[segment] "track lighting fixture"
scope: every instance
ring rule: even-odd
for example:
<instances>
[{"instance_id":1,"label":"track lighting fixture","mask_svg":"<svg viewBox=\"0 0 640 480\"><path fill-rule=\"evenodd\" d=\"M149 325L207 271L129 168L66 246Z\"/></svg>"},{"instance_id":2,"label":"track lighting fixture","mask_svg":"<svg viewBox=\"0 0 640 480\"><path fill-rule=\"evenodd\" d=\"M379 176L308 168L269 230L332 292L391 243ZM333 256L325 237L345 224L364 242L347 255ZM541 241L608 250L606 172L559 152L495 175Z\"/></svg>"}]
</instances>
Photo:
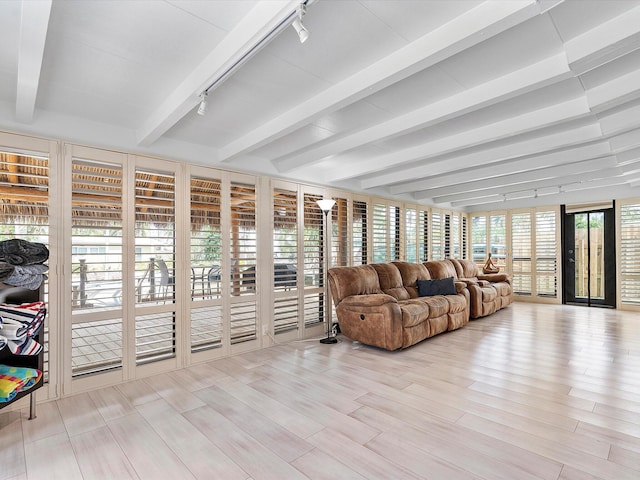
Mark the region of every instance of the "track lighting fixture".
<instances>
[{"instance_id":1,"label":"track lighting fixture","mask_svg":"<svg viewBox=\"0 0 640 480\"><path fill-rule=\"evenodd\" d=\"M302 23L303 16L306 12L306 5L302 2L298 7L297 11L298 17L293 21L292 25L299 37L300 42L303 43L309 38L310 33Z\"/></svg>"},{"instance_id":2,"label":"track lighting fixture","mask_svg":"<svg viewBox=\"0 0 640 480\"><path fill-rule=\"evenodd\" d=\"M205 91L199 96L201 97L201 101L197 111L198 116L199 115L204 116L207 110L207 91Z\"/></svg>"}]
</instances>

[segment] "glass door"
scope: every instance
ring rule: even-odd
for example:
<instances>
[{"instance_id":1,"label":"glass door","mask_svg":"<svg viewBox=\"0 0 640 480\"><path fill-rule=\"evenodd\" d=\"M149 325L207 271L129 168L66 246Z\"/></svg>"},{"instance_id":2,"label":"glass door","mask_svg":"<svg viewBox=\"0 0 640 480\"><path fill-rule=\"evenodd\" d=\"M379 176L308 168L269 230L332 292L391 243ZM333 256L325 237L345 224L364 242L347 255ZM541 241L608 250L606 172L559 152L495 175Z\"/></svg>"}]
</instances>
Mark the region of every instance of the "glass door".
<instances>
[{"instance_id":1,"label":"glass door","mask_svg":"<svg viewBox=\"0 0 640 480\"><path fill-rule=\"evenodd\" d=\"M598 306L615 307L615 244L614 213L613 209L568 213L564 212L563 219L563 285L563 302L570 304L583 304L589 306Z\"/></svg>"}]
</instances>

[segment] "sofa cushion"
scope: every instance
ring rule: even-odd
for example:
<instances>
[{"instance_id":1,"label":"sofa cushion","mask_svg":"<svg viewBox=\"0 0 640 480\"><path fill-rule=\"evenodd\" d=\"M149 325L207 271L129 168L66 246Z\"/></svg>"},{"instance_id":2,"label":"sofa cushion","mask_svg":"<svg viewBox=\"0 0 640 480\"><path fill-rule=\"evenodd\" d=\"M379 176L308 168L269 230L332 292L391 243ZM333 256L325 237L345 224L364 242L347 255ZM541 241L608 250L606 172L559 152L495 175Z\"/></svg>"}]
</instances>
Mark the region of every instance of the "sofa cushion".
<instances>
[{"instance_id":1,"label":"sofa cushion","mask_svg":"<svg viewBox=\"0 0 640 480\"><path fill-rule=\"evenodd\" d=\"M429 317L432 318L439 317L445 315L449 312L449 302L447 301L447 297L441 296L430 296L428 297L420 297L416 299L412 299L410 302L418 304L424 304L428 305Z\"/></svg>"},{"instance_id":2,"label":"sofa cushion","mask_svg":"<svg viewBox=\"0 0 640 480\"><path fill-rule=\"evenodd\" d=\"M455 267L451 261L447 260L436 260L423 263L428 270L431 277L433 279L452 277L457 278L457 272Z\"/></svg>"},{"instance_id":3,"label":"sofa cushion","mask_svg":"<svg viewBox=\"0 0 640 480\"><path fill-rule=\"evenodd\" d=\"M467 302L466 298L462 295L450 295L445 297L449 304L449 313L451 314L463 312L467 309Z\"/></svg>"},{"instance_id":4,"label":"sofa cushion","mask_svg":"<svg viewBox=\"0 0 640 480\"><path fill-rule=\"evenodd\" d=\"M394 297L398 300L406 300L410 298L409 294L403 285L402 277L397 267L393 264L373 264L371 265L377 273L381 290L385 293Z\"/></svg>"},{"instance_id":5,"label":"sofa cushion","mask_svg":"<svg viewBox=\"0 0 640 480\"><path fill-rule=\"evenodd\" d=\"M411 327L425 322L429 317L430 310L428 305L425 303L420 303L409 301L404 301L399 303L399 306L402 313L402 323L403 327Z\"/></svg>"},{"instance_id":6,"label":"sofa cushion","mask_svg":"<svg viewBox=\"0 0 640 480\"><path fill-rule=\"evenodd\" d=\"M481 287L482 293L482 303L494 302L497 297L497 293L496 289L492 286L488 287Z\"/></svg>"},{"instance_id":7,"label":"sofa cushion","mask_svg":"<svg viewBox=\"0 0 640 480\"><path fill-rule=\"evenodd\" d=\"M493 283L492 285L496 290L498 296L507 296L511 294L511 287L508 283L504 282L496 282L498 283Z\"/></svg>"},{"instance_id":8,"label":"sofa cushion","mask_svg":"<svg viewBox=\"0 0 640 480\"><path fill-rule=\"evenodd\" d=\"M329 269L329 282L331 289L332 297L336 305L345 298L354 295L363 295L381 293L378 277L376 270L369 265L361 265L352 267L342 267Z\"/></svg>"},{"instance_id":9,"label":"sofa cushion","mask_svg":"<svg viewBox=\"0 0 640 480\"><path fill-rule=\"evenodd\" d=\"M411 298L415 298L419 296L417 285L417 280L426 280L431 279L428 271L424 265L415 263L405 262L392 262L398 269L401 275L403 284L408 293Z\"/></svg>"},{"instance_id":10,"label":"sofa cushion","mask_svg":"<svg viewBox=\"0 0 640 480\"><path fill-rule=\"evenodd\" d=\"M455 267L459 278L472 278L476 277L479 273L477 265L472 260L460 259L449 259Z\"/></svg>"},{"instance_id":11,"label":"sofa cushion","mask_svg":"<svg viewBox=\"0 0 640 480\"><path fill-rule=\"evenodd\" d=\"M448 278L425 280L417 280L418 290L420 297L439 295L454 295L457 293L453 277L448 277Z\"/></svg>"}]
</instances>

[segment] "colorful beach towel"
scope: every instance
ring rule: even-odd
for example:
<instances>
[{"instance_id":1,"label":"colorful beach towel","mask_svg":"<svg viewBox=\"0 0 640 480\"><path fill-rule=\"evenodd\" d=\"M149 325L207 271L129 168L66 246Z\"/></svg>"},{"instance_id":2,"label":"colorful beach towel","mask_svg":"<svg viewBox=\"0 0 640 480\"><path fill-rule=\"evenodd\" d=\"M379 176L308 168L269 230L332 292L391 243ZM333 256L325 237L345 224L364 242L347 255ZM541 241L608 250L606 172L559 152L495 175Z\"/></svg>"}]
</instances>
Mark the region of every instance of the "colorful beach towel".
<instances>
[{"instance_id":1,"label":"colorful beach towel","mask_svg":"<svg viewBox=\"0 0 640 480\"><path fill-rule=\"evenodd\" d=\"M14 367L0 364L0 402L7 402L11 400L20 392L28 389L37 383L42 376L42 372L36 369L19 367Z\"/></svg>"}]
</instances>

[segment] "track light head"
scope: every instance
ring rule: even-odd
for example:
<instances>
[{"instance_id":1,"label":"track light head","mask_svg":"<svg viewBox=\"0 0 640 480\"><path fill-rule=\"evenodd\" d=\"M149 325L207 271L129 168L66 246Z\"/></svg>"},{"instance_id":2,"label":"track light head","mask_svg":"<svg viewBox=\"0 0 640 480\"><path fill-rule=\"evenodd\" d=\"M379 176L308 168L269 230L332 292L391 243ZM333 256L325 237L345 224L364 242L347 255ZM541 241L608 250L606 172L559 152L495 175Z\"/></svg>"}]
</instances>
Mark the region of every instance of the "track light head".
<instances>
[{"instance_id":1,"label":"track light head","mask_svg":"<svg viewBox=\"0 0 640 480\"><path fill-rule=\"evenodd\" d=\"M207 110L207 93L206 91L201 94L201 101L197 111L197 115L204 116Z\"/></svg>"},{"instance_id":2,"label":"track light head","mask_svg":"<svg viewBox=\"0 0 640 480\"><path fill-rule=\"evenodd\" d=\"M306 5L302 2L298 7L297 11L299 16L293 21L292 25L299 37L300 42L303 43L309 38L310 34L309 30L302 24L303 17L306 12Z\"/></svg>"}]
</instances>

